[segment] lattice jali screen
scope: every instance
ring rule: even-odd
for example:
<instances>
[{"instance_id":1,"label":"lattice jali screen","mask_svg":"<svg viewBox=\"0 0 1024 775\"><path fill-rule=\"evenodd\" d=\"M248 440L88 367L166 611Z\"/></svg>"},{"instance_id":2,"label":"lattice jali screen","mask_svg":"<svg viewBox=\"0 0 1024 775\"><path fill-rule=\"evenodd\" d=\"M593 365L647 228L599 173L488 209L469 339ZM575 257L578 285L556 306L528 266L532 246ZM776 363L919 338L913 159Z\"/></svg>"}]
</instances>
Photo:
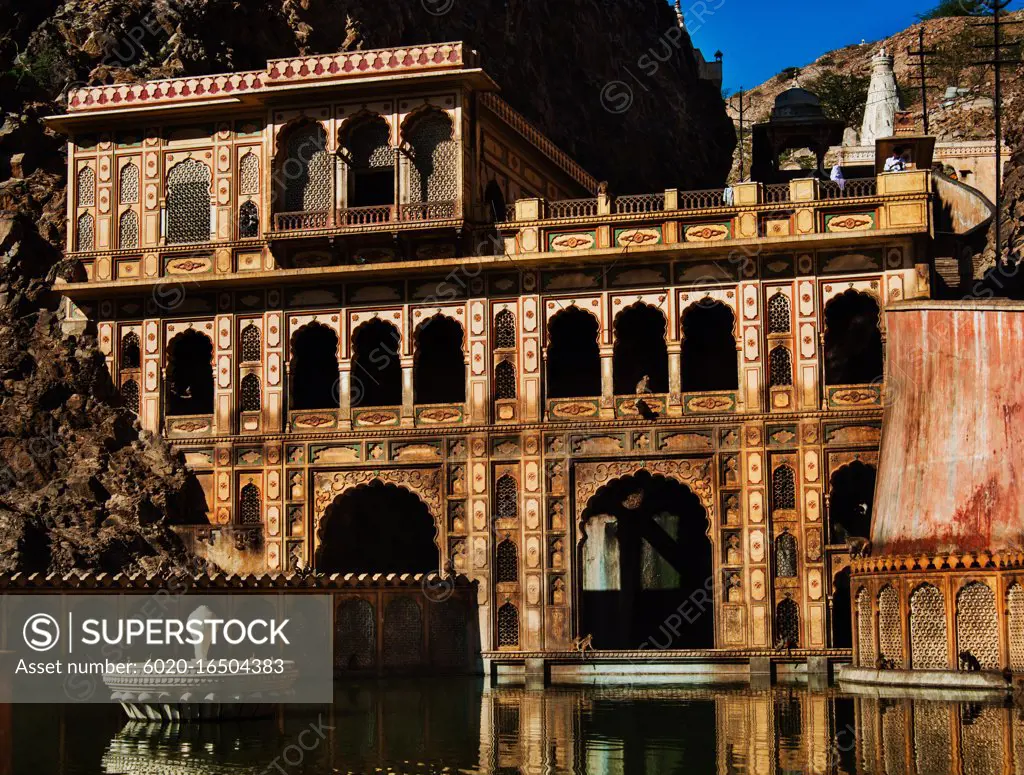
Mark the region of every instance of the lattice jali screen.
<instances>
[{"instance_id":1,"label":"lattice jali screen","mask_svg":"<svg viewBox=\"0 0 1024 775\"><path fill-rule=\"evenodd\" d=\"M390 667L409 667L419 665L422 661L423 634L422 629L422 611L415 601L405 597L400 597L392 600L385 606L383 628L383 665Z\"/></svg>"},{"instance_id":2,"label":"lattice jali screen","mask_svg":"<svg viewBox=\"0 0 1024 775\"><path fill-rule=\"evenodd\" d=\"M967 649L979 660L983 669L999 669L998 620L993 592L987 585L976 582L966 584L957 594L957 653Z\"/></svg>"},{"instance_id":3,"label":"lattice jali screen","mask_svg":"<svg viewBox=\"0 0 1024 775\"><path fill-rule=\"evenodd\" d=\"M508 360L502 360L495 368L495 398L499 400L510 399L516 398L516 377L514 364Z\"/></svg>"},{"instance_id":4,"label":"lattice jali screen","mask_svg":"<svg viewBox=\"0 0 1024 775\"><path fill-rule=\"evenodd\" d=\"M793 469L786 465L782 465L775 469L772 476L772 503L774 509L795 509L796 505L795 484L795 475Z\"/></svg>"},{"instance_id":5,"label":"lattice jali screen","mask_svg":"<svg viewBox=\"0 0 1024 775\"><path fill-rule=\"evenodd\" d=\"M505 474L500 477L495 485L496 495L497 509L496 513L498 518L516 518L518 515L518 488L516 480L511 475Z\"/></svg>"},{"instance_id":6,"label":"lattice jali screen","mask_svg":"<svg viewBox=\"0 0 1024 775\"><path fill-rule=\"evenodd\" d=\"M429 608L429 628L430 656L432 664L442 667L453 667L466 665L468 657L468 624L465 607L459 599L450 598L445 601L432 604Z\"/></svg>"},{"instance_id":7,"label":"lattice jali screen","mask_svg":"<svg viewBox=\"0 0 1024 775\"><path fill-rule=\"evenodd\" d=\"M251 201L246 201L239 207L238 222L238 233L240 238L254 238L259 236L260 225L258 208L255 202Z\"/></svg>"},{"instance_id":8,"label":"lattice jali screen","mask_svg":"<svg viewBox=\"0 0 1024 775\"><path fill-rule=\"evenodd\" d=\"M120 365L122 369L139 368L141 360L140 344L138 336L135 332L130 331L124 335L121 341L120 350Z\"/></svg>"},{"instance_id":9,"label":"lattice jali screen","mask_svg":"<svg viewBox=\"0 0 1024 775\"><path fill-rule=\"evenodd\" d=\"M242 378L239 391L240 393L239 406L241 411L246 412L256 412L261 410L261 386L259 378L256 374L249 374Z\"/></svg>"},{"instance_id":10,"label":"lattice jali screen","mask_svg":"<svg viewBox=\"0 0 1024 775\"><path fill-rule=\"evenodd\" d=\"M259 362L261 359L261 335L259 330L254 324L249 324L242 330L241 337L241 353L243 362Z\"/></svg>"},{"instance_id":11,"label":"lattice jali screen","mask_svg":"<svg viewBox=\"0 0 1024 775\"><path fill-rule=\"evenodd\" d=\"M125 403L126 407L136 414L138 414L140 405L140 392L139 385L134 379L129 379L122 383L120 391Z\"/></svg>"},{"instance_id":12,"label":"lattice jali screen","mask_svg":"<svg viewBox=\"0 0 1024 775\"><path fill-rule=\"evenodd\" d=\"M914 754L918 774L930 773L936 775L950 775L952 766L952 755L950 710L956 706L933 702L915 701L912 708L913 718L913 738Z\"/></svg>"},{"instance_id":13,"label":"lattice jali screen","mask_svg":"<svg viewBox=\"0 0 1024 775\"><path fill-rule=\"evenodd\" d=\"M779 602L776 608L776 630L778 639L792 647L799 646L800 640L799 609L795 601L790 598L786 598Z\"/></svg>"},{"instance_id":14,"label":"lattice jali screen","mask_svg":"<svg viewBox=\"0 0 1024 775\"><path fill-rule=\"evenodd\" d=\"M856 601L857 631L859 664L863 667L874 667L875 658L874 626L870 592L866 588L862 588L857 592Z\"/></svg>"},{"instance_id":15,"label":"lattice jali screen","mask_svg":"<svg viewBox=\"0 0 1024 775\"><path fill-rule=\"evenodd\" d=\"M261 495L259 490L255 484L250 483L242 487L239 500L239 520L241 524L248 525L258 525L262 524L262 512Z\"/></svg>"},{"instance_id":16,"label":"lattice jali screen","mask_svg":"<svg viewBox=\"0 0 1024 775\"><path fill-rule=\"evenodd\" d=\"M84 213L77 219L76 238L77 249L80 251L91 251L95 249L95 238L94 221L93 216L89 213Z\"/></svg>"},{"instance_id":17,"label":"lattice jali screen","mask_svg":"<svg viewBox=\"0 0 1024 775\"><path fill-rule=\"evenodd\" d=\"M285 210L291 212L327 212L332 205L333 175L334 166L333 157L326 149L326 134L320 124L308 124L293 130L287 142L287 156L282 168L285 184Z\"/></svg>"},{"instance_id":18,"label":"lattice jali screen","mask_svg":"<svg viewBox=\"0 0 1024 775\"><path fill-rule=\"evenodd\" d=\"M81 207L90 207L95 206L96 192L95 177L95 173L92 167L82 167L77 176L77 204Z\"/></svg>"},{"instance_id":19,"label":"lattice jali screen","mask_svg":"<svg viewBox=\"0 0 1024 775\"><path fill-rule=\"evenodd\" d=\"M1009 589L1007 597L1010 667L1015 671L1024 671L1024 586L1015 582Z\"/></svg>"},{"instance_id":20,"label":"lattice jali screen","mask_svg":"<svg viewBox=\"0 0 1024 775\"><path fill-rule=\"evenodd\" d=\"M949 664L947 644L947 626L945 609L942 593L935 587L926 583L914 591L910 599L910 621L911 659L913 669L940 669L947 668Z\"/></svg>"},{"instance_id":21,"label":"lattice jali screen","mask_svg":"<svg viewBox=\"0 0 1024 775\"><path fill-rule=\"evenodd\" d=\"M457 143L453 139L453 128L451 120L446 114L433 113L418 120L406 137L416 154L410 169L410 201L436 202L457 200L458 183L457 177L458 159Z\"/></svg>"},{"instance_id":22,"label":"lattice jali screen","mask_svg":"<svg viewBox=\"0 0 1024 775\"><path fill-rule=\"evenodd\" d=\"M376 642L375 611L370 602L360 599L342 601L337 610L335 621L335 666L342 669L371 667L375 664Z\"/></svg>"},{"instance_id":23,"label":"lattice jali screen","mask_svg":"<svg viewBox=\"0 0 1024 775\"><path fill-rule=\"evenodd\" d=\"M166 235L168 243L204 242L210 239L211 224L210 203L210 168L205 164L195 159L186 159L172 167L167 176Z\"/></svg>"},{"instance_id":24,"label":"lattice jali screen","mask_svg":"<svg viewBox=\"0 0 1024 775\"><path fill-rule=\"evenodd\" d=\"M881 591L878 598L879 612L879 645L880 655L884 658L892 660L901 666L903 661L903 649L900 607L898 594L892 586L886 586Z\"/></svg>"},{"instance_id":25,"label":"lattice jali screen","mask_svg":"<svg viewBox=\"0 0 1024 775\"><path fill-rule=\"evenodd\" d=\"M963 775L987 775L1004 772L1003 749L1003 720L1004 709L996 705L982 705L970 709L970 720L962 719L961 732ZM962 716L967 713L970 706L960 705Z\"/></svg>"},{"instance_id":26,"label":"lattice jali screen","mask_svg":"<svg viewBox=\"0 0 1024 775\"><path fill-rule=\"evenodd\" d=\"M795 537L791 534L787 532L780 535L776 540L776 576L782 578L793 578L797 576L797 550Z\"/></svg>"},{"instance_id":27,"label":"lattice jali screen","mask_svg":"<svg viewBox=\"0 0 1024 775\"><path fill-rule=\"evenodd\" d=\"M905 707L901 701L896 701L892 704L883 705L882 716L882 734L883 756L886 773L907 773L906 763L906 716Z\"/></svg>"},{"instance_id":28,"label":"lattice jali screen","mask_svg":"<svg viewBox=\"0 0 1024 775\"><path fill-rule=\"evenodd\" d=\"M514 314L509 310L500 310L495 317L495 347L499 349L514 349L516 346L516 326Z\"/></svg>"},{"instance_id":29,"label":"lattice jali screen","mask_svg":"<svg viewBox=\"0 0 1024 775\"><path fill-rule=\"evenodd\" d=\"M783 346L777 346L770 351L769 358L769 370L770 386L775 387L791 386L793 382L792 369L792 358L789 349Z\"/></svg>"},{"instance_id":30,"label":"lattice jali screen","mask_svg":"<svg viewBox=\"0 0 1024 775\"><path fill-rule=\"evenodd\" d=\"M139 219L137 213L133 210L126 210L120 217L119 222L118 237L119 247L123 250L135 249L139 247Z\"/></svg>"},{"instance_id":31,"label":"lattice jali screen","mask_svg":"<svg viewBox=\"0 0 1024 775\"><path fill-rule=\"evenodd\" d=\"M791 329L791 311L789 299L783 293L776 293L768 300L768 333L788 333Z\"/></svg>"},{"instance_id":32,"label":"lattice jali screen","mask_svg":"<svg viewBox=\"0 0 1024 775\"><path fill-rule=\"evenodd\" d=\"M519 643L519 617L517 608L509 601L498 608L497 617L497 647L517 647Z\"/></svg>"},{"instance_id":33,"label":"lattice jali screen","mask_svg":"<svg viewBox=\"0 0 1024 775\"><path fill-rule=\"evenodd\" d=\"M140 182L139 169L134 163L127 163L121 170L119 177L119 200L120 204L135 204L139 202L139 192Z\"/></svg>"},{"instance_id":34,"label":"lattice jali screen","mask_svg":"<svg viewBox=\"0 0 1024 775\"><path fill-rule=\"evenodd\" d=\"M496 580L498 583L509 582L516 582L518 579L518 552L515 543L508 539L504 539L498 545L496 551Z\"/></svg>"},{"instance_id":35,"label":"lattice jali screen","mask_svg":"<svg viewBox=\"0 0 1024 775\"><path fill-rule=\"evenodd\" d=\"M259 160L256 155L251 152L247 152L241 158L239 164L239 190L242 195L250 195L259 193Z\"/></svg>"}]
</instances>

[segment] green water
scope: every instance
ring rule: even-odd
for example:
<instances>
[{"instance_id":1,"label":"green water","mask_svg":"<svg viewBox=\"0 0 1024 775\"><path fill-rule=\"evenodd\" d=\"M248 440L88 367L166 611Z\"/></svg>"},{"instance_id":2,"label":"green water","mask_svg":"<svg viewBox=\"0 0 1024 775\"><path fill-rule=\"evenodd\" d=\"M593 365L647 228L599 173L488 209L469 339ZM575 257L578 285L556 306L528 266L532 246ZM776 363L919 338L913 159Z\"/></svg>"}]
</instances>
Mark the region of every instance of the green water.
<instances>
[{"instance_id":1,"label":"green water","mask_svg":"<svg viewBox=\"0 0 1024 775\"><path fill-rule=\"evenodd\" d=\"M331 707L290 707L275 719L256 722L174 726L127 723L118 706L12 706L3 727L0 775L139 773L229 775L339 773L606 773L614 775L629 773L823 773L983 775L1024 771L1024 724L1017 710L998 704L954 702L937 698L922 699L853 697L836 689L812 690L803 687L741 688L551 688L541 691L512 687L486 688L480 679L432 679L338 684Z\"/></svg>"}]
</instances>

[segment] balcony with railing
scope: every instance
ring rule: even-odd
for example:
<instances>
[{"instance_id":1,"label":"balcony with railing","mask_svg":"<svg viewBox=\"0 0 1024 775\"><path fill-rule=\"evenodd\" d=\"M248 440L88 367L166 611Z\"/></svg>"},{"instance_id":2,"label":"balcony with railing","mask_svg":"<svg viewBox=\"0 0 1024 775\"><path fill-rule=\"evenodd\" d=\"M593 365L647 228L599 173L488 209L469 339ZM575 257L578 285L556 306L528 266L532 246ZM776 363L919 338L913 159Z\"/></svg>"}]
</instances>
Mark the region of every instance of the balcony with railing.
<instances>
[{"instance_id":1,"label":"balcony with railing","mask_svg":"<svg viewBox=\"0 0 1024 775\"><path fill-rule=\"evenodd\" d=\"M273 223L273 234L279 237L295 237L310 232L337 232L373 230L383 228L414 228L418 226L435 226L462 222L461 203L455 200L344 208L329 210L275 213Z\"/></svg>"},{"instance_id":2,"label":"balcony with railing","mask_svg":"<svg viewBox=\"0 0 1024 775\"><path fill-rule=\"evenodd\" d=\"M835 236L894 229L902 233L926 232L929 228L931 183L928 171L911 171L837 182L806 178L779 184L745 183L723 188L689 191L669 189L661 193L613 197L603 192L593 198L550 201L543 199L518 200L509 210L505 229L519 229L520 239L506 242L515 253L572 251L656 246L673 243L713 243L744 239L790 239L823 235Z\"/></svg>"}]
</instances>

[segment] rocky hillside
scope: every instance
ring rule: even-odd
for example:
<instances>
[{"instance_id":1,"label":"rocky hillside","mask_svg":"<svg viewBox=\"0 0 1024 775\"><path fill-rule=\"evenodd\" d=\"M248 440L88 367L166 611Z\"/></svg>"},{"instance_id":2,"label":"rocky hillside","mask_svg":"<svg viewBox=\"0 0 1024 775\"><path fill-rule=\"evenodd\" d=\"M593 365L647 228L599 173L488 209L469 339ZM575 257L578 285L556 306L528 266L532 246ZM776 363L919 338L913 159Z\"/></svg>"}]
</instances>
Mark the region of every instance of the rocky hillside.
<instances>
[{"instance_id":1,"label":"rocky hillside","mask_svg":"<svg viewBox=\"0 0 1024 775\"><path fill-rule=\"evenodd\" d=\"M930 131L943 140L972 140L994 138L992 103L993 79L991 68L973 67L969 64L984 56L974 45L991 39L991 31L971 27L972 21L964 16L924 21L881 41L866 42L827 52L810 64L795 63L767 81L745 92L745 124L767 120L777 96L784 91L797 86L821 93L826 99L831 96L836 107L836 116L848 120L847 144L856 144L863 112L863 96L856 105L855 93L858 87L865 89L870 78L872 57L883 47L894 56L894 69L904 109L911 111L921 126L922 103L918 77L918 60L907 52L918 49L919 31L924 26L926 48L936 50L928 59ZM949 102L943 99L948 86L967 91ZM738 116L739 95L729 97L730 115ZM1024 19L1024 11L1007 15L1012 20ZM746 144L747 160L750 152L749 139ZM738 165L738 153L734 163L734 176Z\"/></svg>"},{"instance_id":2,"label":"rocky hillside","mask_svg":"<svg viewBox=\"0 0 1024 775\"><path fill-rule=\"evenodd\" d=\"M189 562L169 525L205 519L193 507L195 482L163 442L141 433L120 403L91 336L63 337L51 282L62 272L66 165L61 139L44 130L40 117L60 110L68 86L262 67L267 57L462 39L480 51L487 70L503 87L504 96L617 193L654 191L672 186L698 188L718 184L728 170L735 141L716 87L698 80L688 39L675 35L676 17L664 0L472 0L416 0L386 4L375 0L273 0L245 3L234 0L0 0L0 229L0 459L0 572L90 569L107 571L168 568ZM643 88L622 89L626 71L648 72L633 65L654 49L665 59L644 78Z\"/></svg>"}]
</instances>

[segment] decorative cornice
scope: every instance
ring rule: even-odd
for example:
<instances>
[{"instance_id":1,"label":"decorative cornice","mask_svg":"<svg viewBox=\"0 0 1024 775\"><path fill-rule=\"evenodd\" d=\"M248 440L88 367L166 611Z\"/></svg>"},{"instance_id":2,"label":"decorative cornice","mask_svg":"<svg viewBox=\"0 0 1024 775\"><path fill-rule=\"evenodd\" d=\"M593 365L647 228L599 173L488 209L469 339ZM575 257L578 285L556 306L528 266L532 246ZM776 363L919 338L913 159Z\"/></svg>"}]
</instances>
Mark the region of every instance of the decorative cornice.
<instances>
[{"instance_id":1,"label":"decorative cornice","mask_svg":"<svg viewBox=\"0 0 1024 775\"><path fill-rule=\"evenodd\" d=\"M288 572L238 575L218 572L195 574L185 572L116 574L73 571L65 574L17 573L0 575L0 589L4 592L23 590L29 591L110 590L151 590L166 589L172 584L193 587L199 590L225 590L280 591L288 589L323 590L394 588L412 588L430 584L448 583L469 589L472 582L465 576L444 579L436 574L394 574L324 574Z\"/></svg>"},{"instance_id":2,"label":"decorative cornice","mask_svg":"<svg viewBox=\"0 0 1024 775\"><path fill-rule=\"evenodd\" d=\"M879 555L851 560L850 566L852 575L866 575L890 573L920 573L940 571L995 570L1015 570L1024 568L1024 551L1007 549L993 552L970 552L924 553L916 555Z\"/></svg>"}]
</instances>

